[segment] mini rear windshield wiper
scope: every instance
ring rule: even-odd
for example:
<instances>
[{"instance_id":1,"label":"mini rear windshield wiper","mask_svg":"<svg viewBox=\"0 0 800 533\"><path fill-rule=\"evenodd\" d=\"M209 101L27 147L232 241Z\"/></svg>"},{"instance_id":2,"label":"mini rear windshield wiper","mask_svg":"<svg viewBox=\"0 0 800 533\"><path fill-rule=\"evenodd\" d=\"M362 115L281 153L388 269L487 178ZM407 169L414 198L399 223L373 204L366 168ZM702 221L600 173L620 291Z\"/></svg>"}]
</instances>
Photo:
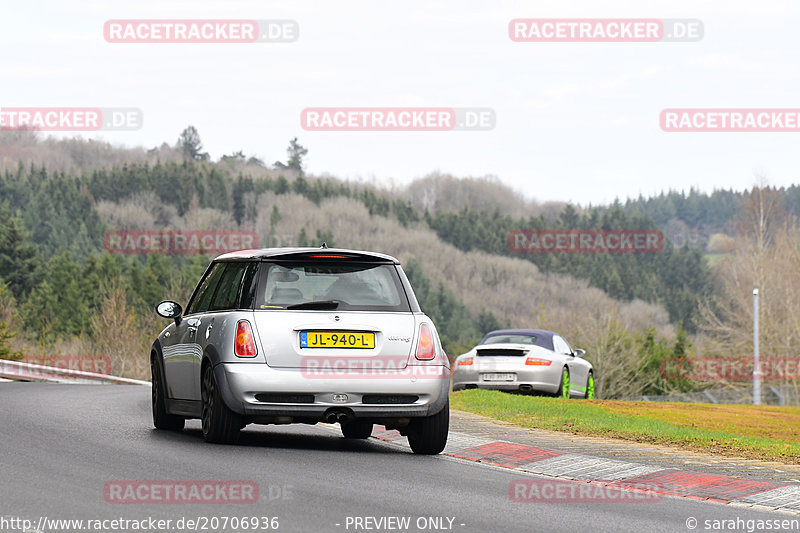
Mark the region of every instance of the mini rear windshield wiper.
<instances>
[{"instance_id":1,"label":"mini rear windshield wiper","mask_svg":"<svg viewBox=\"0 0 800 533\"><path fill-rule=\"evenodd\" d=\"M336 309L339 305L340 302L336 300L324 300L322 301L313 301L290 305L286 307L287 310L302 309L321 309L325 310L330 309Z\"/></svg>"}]
</instances>

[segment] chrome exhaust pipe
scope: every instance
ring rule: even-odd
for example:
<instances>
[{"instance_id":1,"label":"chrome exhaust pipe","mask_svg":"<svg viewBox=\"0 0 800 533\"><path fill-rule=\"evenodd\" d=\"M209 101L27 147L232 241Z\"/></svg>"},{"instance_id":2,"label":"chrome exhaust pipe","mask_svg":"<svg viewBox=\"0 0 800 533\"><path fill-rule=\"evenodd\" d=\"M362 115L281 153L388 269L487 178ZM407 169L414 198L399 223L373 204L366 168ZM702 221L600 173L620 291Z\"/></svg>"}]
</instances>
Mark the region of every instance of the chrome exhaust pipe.
<instances>
[{"instance_id":1,"label":"chrome exhaust pipe","mask_svg":"<svg viewBox=\"0 0 800 533\"><path fill-rule=\"evenodd\" d=\"M350 409L346 408L331 408L323 415L323 419L328 423L337 423L344 424L355 418L355 414Z\"/></svg>"}]
</instances>

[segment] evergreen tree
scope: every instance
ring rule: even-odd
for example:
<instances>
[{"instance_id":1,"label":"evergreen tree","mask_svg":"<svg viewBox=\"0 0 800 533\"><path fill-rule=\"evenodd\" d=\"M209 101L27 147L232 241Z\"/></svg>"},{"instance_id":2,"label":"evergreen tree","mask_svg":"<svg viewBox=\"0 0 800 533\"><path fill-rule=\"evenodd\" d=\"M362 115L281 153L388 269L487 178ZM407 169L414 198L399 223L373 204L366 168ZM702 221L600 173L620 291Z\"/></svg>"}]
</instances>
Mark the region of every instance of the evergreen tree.
<instances>
[{"instance_id":1,"label":"evergreen tree","mask_svg":"<svg viewBox=\"0 0 800 533\"><path fill-rule=\"evenodd\" d=\"M287 149L287 162L285 163L277 161L273 164L276 169L288 169L298 172L299 176L304 176L303 159L308 153L308 149L299 144L297 137L296 137L291 140Z\"/></svg>"},{"instance_id":2,"label":"evergreen tree","mask_svg":"<svg viewBox=\"0 0 800 533\"><path fill-rule=\"evenodd\" d=\"M288 157L287 164L287 168L297 171L302 176L303 172L304 158L308 153L308 149L299 144L297 137L294 137L290 142L287 152Z\"/></svg>"},{"instance_id":3,"label":"evergreen tree","mask_svg":"<svg viewBox=\"0 0 800 533\"><path fill-rule=\"evenodd\" d=\"M307 247L310 245L308 237L306 232L305 227L302 227L298 236L298 247Z\"/></svg>"},{"instance_id":4,"label":"evergreen tree","mask_svg":"<svg viewBox=\"0 0 800 533\"><path fill-rule=\"evenodd\" d=\"M10 341L17 336L17 332L12 330L13 322L17 317L15 310L16 305L13 296L11 295L7 285L0 280L0 359L17 360L21 359L23 355L20 351L14 350L9 346Z\"/></svg>"},{"instance_id":5,"label":"evergreen tree","mask_svg":"<svg viewBox=\"0 0 800 533\"><path fill-rule=\"evenodd\" d=\"M26 232L21 218L12 215L11 210L3 206L0 210L0 274L9 286L11 292L15 298L19 299L27 295L37 283L37 254L35 246L31 243Z\"/></svg>"},{"instance_id":6,"label":"evergreen tree","mask_svg":"<svg viewBox=\"0 0 800 533\"><path fill-rule=\"evenodd\" d=\"M177 148L182 151L185 160L194 161L205 161L209 160L209 153L202 152L203 148L199 133L195 127L191 125L183 130L177 142Z\"/></svg>"}]
</instances>

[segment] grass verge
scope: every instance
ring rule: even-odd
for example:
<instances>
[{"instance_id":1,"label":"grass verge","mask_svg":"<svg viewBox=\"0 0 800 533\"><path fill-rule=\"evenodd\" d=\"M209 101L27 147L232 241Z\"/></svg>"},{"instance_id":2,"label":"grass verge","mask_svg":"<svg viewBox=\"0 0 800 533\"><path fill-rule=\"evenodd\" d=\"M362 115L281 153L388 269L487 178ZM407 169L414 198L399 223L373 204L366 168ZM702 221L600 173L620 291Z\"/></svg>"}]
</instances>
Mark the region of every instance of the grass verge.
<instances>
[{"instance_id":1,"label":"grass verge","mask_svg":"<svg viewBox=\"0 0 800 533\"><path fill-rule=\"evenodd\" d=\"M671 445L714 454L779 462L787 464L800 464L800 407L634 402L606 400L563 400L555 398L519 395L487 390L471 390L452 393L450 407L527 427L569 432L575 434L618 438L632 441Z\"/></svg>"}]
</instances>

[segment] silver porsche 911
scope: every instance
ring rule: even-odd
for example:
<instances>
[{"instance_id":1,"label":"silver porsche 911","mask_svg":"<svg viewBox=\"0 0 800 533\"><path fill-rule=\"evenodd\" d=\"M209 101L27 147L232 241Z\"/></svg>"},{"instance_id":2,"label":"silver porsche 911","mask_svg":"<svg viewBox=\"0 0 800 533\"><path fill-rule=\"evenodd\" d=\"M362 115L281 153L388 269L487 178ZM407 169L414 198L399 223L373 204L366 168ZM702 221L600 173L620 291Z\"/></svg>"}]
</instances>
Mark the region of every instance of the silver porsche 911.
<instances>
[{"instance_id":1,"label":"silver porsche 911","mask_svg":"<svg viewBox=\"0 0 800 533\"><path fill-rule=\"evenodd\" d=\"M488 333L476 347L456 359L453 380L453 391L475 388L528 392L543 392L566 398L594 398L594 373L592 365L582 358L586 351L579 349L575 350L559 335L551 331L532 329L498 330Z\"/></svg>"},{"instance_id":2,"label":"silver porsche 911","mask_svg":"<svg viewBox=\"0 0 800 533\"><path fill-rule=\"evenodd\" d=\"M174 300L159 303L157 314L174 321L159 334L151 349L153 423L157 429L182 430L186 419L201 419L203 435L208 442L232 443L246 424L339 423L345 438L368 439L376 422L407 436L414 453L437 454L446 444L449 426L450 366L432 321L423 314L399 262L393 257L376 253L323 247L250 250L221 255L211 262L184 310Z\"/></svg>"}]
</instances>

